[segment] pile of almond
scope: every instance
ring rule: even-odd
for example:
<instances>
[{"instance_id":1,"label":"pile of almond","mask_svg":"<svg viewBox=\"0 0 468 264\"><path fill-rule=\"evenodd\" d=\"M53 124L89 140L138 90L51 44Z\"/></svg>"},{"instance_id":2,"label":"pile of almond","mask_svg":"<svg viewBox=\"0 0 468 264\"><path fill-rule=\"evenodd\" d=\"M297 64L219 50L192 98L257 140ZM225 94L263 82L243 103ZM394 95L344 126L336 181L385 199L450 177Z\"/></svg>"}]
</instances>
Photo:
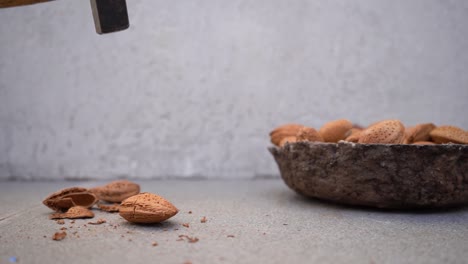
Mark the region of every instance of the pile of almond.
<instances>
[{"instance_id":1,"label":"pile of almond","mask_svg":"<svg viewBox=\"0 0 468 264\"><path fill-rule=\"evenodd\" d=\"M118 180L103 186L88 189L80 187L73 187L60 190L51 194L42 203L56 212L50 215L50 219L61 219L66 218L70 219L83 218L93 218L94 214L90 209L97 203L99 209L108 212L118 212L122 217L128 221L138 223L158 223L166 220L178 213L178 209L168 201L162 197L151 193L140 193L140 185L126 180ZM115 203L109 204L98 203L99 201Z\"/></svg>"},{"instance_id":2,"label":"pile of almond","mask_svg":"<svg viewBox=\"0 0 468 264\"><path fill-rule=\"evenodd\" d=\"M319 130L299 124L286 124L278 127L271 131L270 136L271 142L275 145L281 147L287 143L291 143L300 141L323 142L336 143L340 141L368 144L417 144L422 145L451 143L458 144L468 144L468 131L454 126L437 126L431 123L424 123L413 126L405 127L401 121L397 120L385 120L374 123L365 128L355 125L350 121L345 119L339 119L324 124Z\"/></svg>"}]
</instances>

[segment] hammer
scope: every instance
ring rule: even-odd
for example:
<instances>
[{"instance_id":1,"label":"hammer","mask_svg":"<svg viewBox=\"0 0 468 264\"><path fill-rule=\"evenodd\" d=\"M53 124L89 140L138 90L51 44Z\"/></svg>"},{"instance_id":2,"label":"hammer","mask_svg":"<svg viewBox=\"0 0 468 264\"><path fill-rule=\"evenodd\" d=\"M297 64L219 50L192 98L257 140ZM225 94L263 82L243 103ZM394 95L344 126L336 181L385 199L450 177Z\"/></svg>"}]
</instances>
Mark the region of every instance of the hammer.
<instances>
[{"instance_id":1,"label":"hammer","mask_svg":"<svg viewBox=\"0 0 468 264\"><path fill-rule=\"evenodd\" d=\"M96 31L99 35L100 34L110 33L127 29L129 26L129 22L126 4L126 0L90 0L92 12L94 20ZM0 8L27 5L51 1L52 0L0 0Z\"/></svg>"}]
</instances>

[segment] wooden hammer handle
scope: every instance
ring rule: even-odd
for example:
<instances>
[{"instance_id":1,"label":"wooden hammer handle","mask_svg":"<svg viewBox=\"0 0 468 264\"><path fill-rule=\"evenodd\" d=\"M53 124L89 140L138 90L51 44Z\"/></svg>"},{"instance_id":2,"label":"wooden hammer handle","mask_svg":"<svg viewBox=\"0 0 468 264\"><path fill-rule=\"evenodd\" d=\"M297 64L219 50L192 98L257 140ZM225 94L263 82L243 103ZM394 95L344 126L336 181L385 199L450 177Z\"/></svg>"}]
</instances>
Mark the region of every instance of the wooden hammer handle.
<instances>
[{"instance_id":1,"label":"wooden hammer handle","mask_svg":"<svg viewBox=\"0 0 468 264\"><path fill-rule=\"evenodd\" d=\"M51 1L52 0L0 0L0 8L10 7L26 5L34 4L39 3Z\"/></svg>"}]
</instances>

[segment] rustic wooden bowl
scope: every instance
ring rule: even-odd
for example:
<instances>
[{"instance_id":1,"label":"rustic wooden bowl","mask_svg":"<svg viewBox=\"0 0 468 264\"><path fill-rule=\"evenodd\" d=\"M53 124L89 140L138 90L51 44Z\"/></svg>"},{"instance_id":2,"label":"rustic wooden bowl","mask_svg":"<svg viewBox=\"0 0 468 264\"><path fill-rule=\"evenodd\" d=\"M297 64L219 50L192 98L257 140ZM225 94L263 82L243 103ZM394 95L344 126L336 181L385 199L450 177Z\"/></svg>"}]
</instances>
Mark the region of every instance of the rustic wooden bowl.
<instances>
[{"instance_id":1,"label":"rustic wooden bowl","mask_svg":"<svg viewBox=\"0 0 468 264\"><path fill-rule=\"evenodd\" d=\"M302 195L344 204L368 206L382 208L431 208L459 206L468 204L468 145L451 144L435 145L410 145L358 144L345 142L331 143L297 142L287 144L281 148L275 147L269 148L277 163L282 177L287 186Z\"/></svg>"}]
</instances>

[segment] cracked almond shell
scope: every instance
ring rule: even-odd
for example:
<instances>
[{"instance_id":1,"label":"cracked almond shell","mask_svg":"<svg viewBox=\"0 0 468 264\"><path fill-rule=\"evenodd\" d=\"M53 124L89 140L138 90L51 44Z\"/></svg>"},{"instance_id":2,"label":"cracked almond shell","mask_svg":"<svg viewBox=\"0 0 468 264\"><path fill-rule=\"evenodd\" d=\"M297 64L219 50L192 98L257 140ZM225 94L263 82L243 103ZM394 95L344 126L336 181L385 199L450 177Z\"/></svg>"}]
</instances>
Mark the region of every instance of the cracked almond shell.
<instances>
[{"instance_id":1,"label":"cracked almond shell","mask_svg":"<svg viewBox=\"0 0 468 264\"><path fill-rule=\"evenodd\" d=\"M96 196L85 188L79 187L69 187L71 188L66 188L58 191L51 194L43 200L43 204L55 211L64 211L74 206L82 206L88 208L92 207L98 200Z\"/></svg>"},{"instance_id":2,"label":"cracked almond shell","mask_svg":"<svg viewBox=\"0 0 468 264\"><path fill-rule=\"evenodd\" d=\"M122 202L120 207L119 214L125 219L130 222L137 223L158 223L166 220L170 218L178 213L178 209L171 203L162 197L155 194L149 193L141 193L128 198Z\"/></svg>"}]
</instances>

